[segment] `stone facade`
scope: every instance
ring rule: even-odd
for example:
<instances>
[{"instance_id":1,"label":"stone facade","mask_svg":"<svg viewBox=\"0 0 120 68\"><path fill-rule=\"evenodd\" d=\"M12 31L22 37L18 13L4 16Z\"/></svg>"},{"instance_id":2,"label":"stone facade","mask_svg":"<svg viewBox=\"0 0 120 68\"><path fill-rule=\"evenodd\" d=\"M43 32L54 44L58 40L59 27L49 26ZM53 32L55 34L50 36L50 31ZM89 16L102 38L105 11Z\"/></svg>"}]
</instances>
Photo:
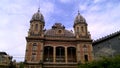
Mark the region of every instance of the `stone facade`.
<instances>
[{"instance_id":1,"label":"stone facade","mask_svg":"<svg viewBox=\"0 0 120 68\"><path fill-rule=\"evenodd\" d=\"M30 28L28 34L28 36L26 38L26 42L27 42L26 46L25 61L25 68L77 68L77 64L82 63L89 62L93 60L93 55L92 40L90 34L87 29L87 24L85 18L81 16L79 12L78 11L78 15L76 16L73 24L74 32L69 30L65 29L65 26L60 23L55 23L52 27L52 28L48 30L44 30L45 23L44 18L44 16L40 13L39 9L38 12L34 14L31 20L30 21Z\"/></svg>"},{"instance_id":2,"label":"stone facade","mask_svg":"<svg viewBox=\"0 0 120 68\"><path fill-rule=\"evenodd\" d=\"M0 68L9 68L11 60L11 57L5 52L0 52Z\"/></svg>"},{"instance_id":3,"label":"stone facade","mask_svg":"<svg viewBox=\"0 0 120 68\"><path fill-rule=\"evenodd\" d=\"M94 41L93 44L94 55L96 60L101 59L101 56L112 57L116 55L120 55L120 31L114 33L99 39Z\"/></svg>"}]
</instances>

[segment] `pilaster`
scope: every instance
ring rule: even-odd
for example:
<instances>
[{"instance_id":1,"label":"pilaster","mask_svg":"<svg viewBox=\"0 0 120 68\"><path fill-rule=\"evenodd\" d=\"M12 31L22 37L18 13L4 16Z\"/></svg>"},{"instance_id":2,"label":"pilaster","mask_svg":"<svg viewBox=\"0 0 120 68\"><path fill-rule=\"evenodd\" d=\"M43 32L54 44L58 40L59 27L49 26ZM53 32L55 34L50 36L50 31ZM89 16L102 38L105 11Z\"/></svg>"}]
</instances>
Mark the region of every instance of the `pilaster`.
<instances>
[{"instance_id":1,"label":"pilaster","mask_svg":"<svg viewBox=\"0 0 120 68\"><path fill-rule=\"evenodd\" d=\"M68 62L67 51L67 47L65 47L65 62L67 63Z\"/></svg>"},{"instance_id":2,"label":"pilaster","mask_svg":"<svg viewBox=\"0 0 120 68\"><path fill-rule=\"evenodd\" d=\"M56 47L54 45L53 52L53 62L56 63Z\"/></svg>"},{"instance_id":3,"label":"pilaster","mask_svg":"<svg viewBox=\"0 0 120 68\"><path fill-rule=\"evenodd\" d=\"M43 42L39 43L41 44L40 55L40 61L43 61L43 48L44 50Z\"/></svg>"},{"instance_id":4,"label":"pilaster","mask_svg":"<svg viewBox=\"0 0 120 68\"><path fill-rule=\"evenodd\" d=\"M76 47L77 51L76 49L77 53L77 62L80 62L80 47L78 43L77 45L77 49Z\"/></svg>"}]
</instances>

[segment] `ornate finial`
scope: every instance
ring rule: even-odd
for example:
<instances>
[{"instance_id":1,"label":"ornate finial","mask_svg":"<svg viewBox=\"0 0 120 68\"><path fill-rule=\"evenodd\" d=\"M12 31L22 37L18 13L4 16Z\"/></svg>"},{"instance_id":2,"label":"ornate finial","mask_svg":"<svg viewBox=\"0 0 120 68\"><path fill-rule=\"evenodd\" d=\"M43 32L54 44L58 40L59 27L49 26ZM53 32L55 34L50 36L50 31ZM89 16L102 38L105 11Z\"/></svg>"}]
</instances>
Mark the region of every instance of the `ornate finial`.
<instances>
[{"instance_id":1,"label":"ornate finial","mask_svg":"<svg viewBox=\"0 0 120 68\"><path fill-rule=\"evenodd\" d=\"M39 0L38 7L38 12L40 12L40 0Z\"/></svg>"},{"instance_id":2,"label":"ornate finial","mask_svg":"<svg viewBox=\"0 0 120 68\"><path fill-rule=\"evenodd\" d=\"M80 11L78 9L78 15L80 15Z\"/></svg>"},{"instance_id":3,"label":"ornate finial","mask_svg":"<svg viewBox=\"0 0 120 68\"><path fill-rule=\"evenodd\" d=\"M38 8L38 12L40 12L40 8Z\"/></svg>"}]
</instances>

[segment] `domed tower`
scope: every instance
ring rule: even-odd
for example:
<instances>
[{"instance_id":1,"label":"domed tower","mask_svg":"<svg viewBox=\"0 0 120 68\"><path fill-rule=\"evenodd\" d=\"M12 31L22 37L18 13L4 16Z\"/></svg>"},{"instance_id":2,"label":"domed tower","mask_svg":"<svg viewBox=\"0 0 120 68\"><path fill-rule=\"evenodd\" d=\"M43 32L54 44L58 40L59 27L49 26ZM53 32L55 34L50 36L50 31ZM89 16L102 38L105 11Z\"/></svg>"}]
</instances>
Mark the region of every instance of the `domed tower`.
<instances>
[{"instance_id":1,"label":"domed tower","mask_svg":"<svg viewBox=\"0 0 120 68\"><path fill-rule=\"evenodd\" d=\"M44 16L43 17L42 12L41 14L39 9L38 8L38 12L34 13L34 15L33 15L31 20L30 21L30 27L29 31L28 36L39 36L43 37L44 36L43 31L45 25Z\"/></svg>"},{"instance_id":2,"label":"domed tower","mask_svg":"<svg viewBox=\"0 0 120 68\"><path fill-rule=\"evenodd\" d=\"M41 63L43 60L43 45L44 31L43 31L45 24L44 18L42 14L41 15L40 10L37 11L37 12L33 14L32 19L30 21L30 30L29 28L28 36L26 38L26 42L27 42L26 46L25 59L25 68L29 67L31 64L31 67L35 65L38 65L38 63L40 68L41 68ZM33 63L35 64L32 64Z\"/></svg>"},{"instance_id":3,"label":"domed tower","mask_svg":"<svg viewBox=\"0 0 120 68\"><path fill-rule=\"evenodd\" d=\"M74 21L74 25L73 25L75 33L76 38L84 37L88 37L89 34L87 28L87 24L85 19L81 14L80 16L80 12L78 10L78 15L76 17Z\"/></svg>"},{"instance_id":4,"label":"domed tower","mask_svg":"<svg viewBox=\"0 0 120 68\"><path fill-rule=\"evenodd\" d=\"M77 61L83 63L88 61L92 61L93 60L93 56L92 51L93 51L92 46L92 40L90 36L90 34L87 29L87 25L88 25L86 22L85 18L81 15L80 15L79 11L78 14L75 19L74 22L74 26L73 24L76 39L77 41L77 46L76 44L77 48L76 47L77 55Z\"/></svg>"}]
</instances>

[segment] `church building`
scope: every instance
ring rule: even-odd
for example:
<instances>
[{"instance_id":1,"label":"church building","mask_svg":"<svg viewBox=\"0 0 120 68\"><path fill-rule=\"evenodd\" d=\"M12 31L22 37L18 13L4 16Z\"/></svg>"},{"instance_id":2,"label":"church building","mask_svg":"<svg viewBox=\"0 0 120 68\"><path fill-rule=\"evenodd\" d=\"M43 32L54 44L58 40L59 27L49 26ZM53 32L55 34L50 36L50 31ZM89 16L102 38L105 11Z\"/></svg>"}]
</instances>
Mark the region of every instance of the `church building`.
<instances>
[{"instance_id":1,"label":"church building","mask_svg":"<svg viewBox=\"0 0 120 68\"><path fill-rule=\"evenodd\" d=\"M45 30L45 23L47 24L49 24L45 22L43 14L42 14L39 9L36 13L34 13L30 21L30 27L28 32L28 36L26 38L26 43L25 60L25 68L77 68L78 64L79 64L92 61L93 59L93 54L92 41L91 36L87 28L87 24L88 25L84 17L78 12L78 13L75 18L73 23L73 27L74 31L68 30L65 27L65 26L60 23L54 23L51 29Z\"/></svg>"}]
</instances>

